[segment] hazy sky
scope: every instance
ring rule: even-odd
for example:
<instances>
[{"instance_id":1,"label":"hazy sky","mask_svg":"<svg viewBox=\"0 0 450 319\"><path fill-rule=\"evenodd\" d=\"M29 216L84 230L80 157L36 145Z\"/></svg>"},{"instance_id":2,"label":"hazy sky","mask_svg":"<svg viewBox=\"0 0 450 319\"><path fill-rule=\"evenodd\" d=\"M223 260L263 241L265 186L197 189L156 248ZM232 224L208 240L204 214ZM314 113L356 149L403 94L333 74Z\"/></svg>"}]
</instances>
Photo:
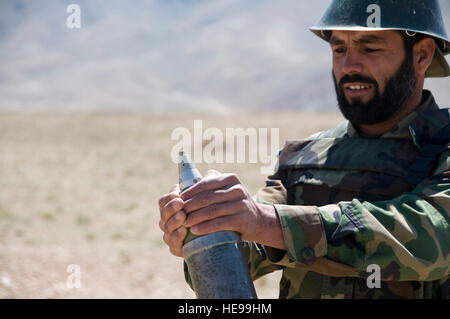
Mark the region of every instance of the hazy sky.
<instances>
[{"instance_id":1,"label":"hazy sky","mask_svg":"<svg viewBox=\"0 0 450 319\"><path fill-rule=\"evenodd\" d=\"M307 29L319 19L330 0L303 1L299 0L87 0L30 0L24 1L0 0L0 110L45 110L82 111L86 110L164 112L193 111L227 112L231 110L279 108L312 109L336 109L336 103L331 78L331 56L328 44L318 38ZM450 78L427 81L440 103L450 106ZM81 7L81 29L67 29L67 5L75 3ZM441 0L448 34L450 25L450 0Z\"/></svg>"}]
</instances>

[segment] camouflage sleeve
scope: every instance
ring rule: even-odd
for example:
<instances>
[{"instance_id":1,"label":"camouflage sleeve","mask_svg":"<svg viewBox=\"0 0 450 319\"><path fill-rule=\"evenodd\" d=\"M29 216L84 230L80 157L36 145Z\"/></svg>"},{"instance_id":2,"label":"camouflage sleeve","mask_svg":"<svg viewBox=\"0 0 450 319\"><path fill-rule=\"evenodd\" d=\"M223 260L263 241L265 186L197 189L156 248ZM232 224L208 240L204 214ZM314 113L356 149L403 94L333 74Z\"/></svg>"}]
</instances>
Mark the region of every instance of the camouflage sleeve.
<instances>
[{"instance_id":1,"label":"camouflage sleeve","mask_svg":"<svg viewBox=\"0 0 450 319\"><path fill-rule=\"evenodd\" d=\"M282 267L273 262L270 257L270 251L265 247L263 245L252 242L244 242L244 252L247 259L249 265L249 269L252 280L255 280L267 274L277 270L281 269Z\"/></svg>"},{"instance_id":2,"label":"camouflage sleeve","mask_svg":"<svg viewBox=\"0 0 450 319\"><path fill-rule=\"evenodd\" d=\"M355 200L321 207L305 206L296 206L280 204L275 205L279 215L287 250L284 266L305 268L323 274L333 276L344 276L367 277L366 268L373 263L380 267L382 280L411 281L432 281L448 276L450 260L450 182L449 153L445 153L441 158L433 176L423 181L411 192L390 200L371 203Z\"/></svg>"}]
</instances>

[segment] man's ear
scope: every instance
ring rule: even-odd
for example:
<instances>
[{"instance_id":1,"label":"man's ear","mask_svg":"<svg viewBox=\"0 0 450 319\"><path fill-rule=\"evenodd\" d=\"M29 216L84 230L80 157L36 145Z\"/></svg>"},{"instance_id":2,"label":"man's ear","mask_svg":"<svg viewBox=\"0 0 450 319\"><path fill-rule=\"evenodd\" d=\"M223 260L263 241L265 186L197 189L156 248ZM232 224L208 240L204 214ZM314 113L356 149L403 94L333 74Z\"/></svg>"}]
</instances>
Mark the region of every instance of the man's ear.
<instances>
[{"instance_id":1,"label":"man's ear","mask_svg":"<svg viewBox=\"0 0 450 319\"><path fill-rule=\"evenodd\" d=\"M413 48L414 62L415 70L419 75L424 76L427 70L431 64L435 54L436 46L435 41L430 37L426 37L415 44Z\"/></svg>"}]
</instances>

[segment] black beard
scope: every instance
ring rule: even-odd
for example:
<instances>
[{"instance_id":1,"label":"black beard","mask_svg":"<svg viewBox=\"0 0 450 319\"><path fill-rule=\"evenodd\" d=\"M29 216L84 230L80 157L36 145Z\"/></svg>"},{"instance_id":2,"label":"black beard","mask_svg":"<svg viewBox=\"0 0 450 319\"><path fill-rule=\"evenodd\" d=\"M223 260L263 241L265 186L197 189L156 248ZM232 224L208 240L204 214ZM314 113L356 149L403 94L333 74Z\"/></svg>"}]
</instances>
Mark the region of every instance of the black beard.
<instances>
[{"instance_id":1,"label":"black beard","mask_svg":"<svg viewBox=\"0 0 450 319\"><path fill-rule=\"evenodd\" d=\"M397 72L387 83L383 95L380 94L378 83L373 79L364 77L360 75L346 75L340 80L339 85L333 72L332 73L336 91L339 108L346 119L352 123L358 125L371 125L384 122L392 118L403 106L407 98L411 96L414 91L416 83L412 55L408 54L404 61ZM343 88L344 83L358 82L369 83L375 86L375 96L365 104L360 99L354 100L350 104L346 99Z\"/></svg>"}]
</instances>

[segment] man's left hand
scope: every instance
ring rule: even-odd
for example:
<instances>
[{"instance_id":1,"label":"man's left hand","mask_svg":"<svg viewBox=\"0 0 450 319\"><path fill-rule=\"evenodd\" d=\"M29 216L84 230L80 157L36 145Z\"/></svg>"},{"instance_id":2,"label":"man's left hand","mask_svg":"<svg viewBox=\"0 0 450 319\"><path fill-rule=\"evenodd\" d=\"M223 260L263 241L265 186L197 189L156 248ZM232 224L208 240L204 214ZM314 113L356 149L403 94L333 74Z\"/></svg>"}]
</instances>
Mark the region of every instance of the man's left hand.
<instances>
[{"instance_id":1,"label":"man's left hand","mask_svg":"<svg viewBox=\"0 0 450 319\"><path fill-rule=\"evenodd\" d=\"M193 234L200 235L226 230L239 232L243 240L252 241L276 248L285 249L285 246L277 213L273 206L255 202L247 190L242 184L236 174L222 174L214 170L209 170L201 181L188 189L181 194L181 198L184 202L184 211L188 215L184 227L190 227Z\"/></svg>"}]
</instances>

